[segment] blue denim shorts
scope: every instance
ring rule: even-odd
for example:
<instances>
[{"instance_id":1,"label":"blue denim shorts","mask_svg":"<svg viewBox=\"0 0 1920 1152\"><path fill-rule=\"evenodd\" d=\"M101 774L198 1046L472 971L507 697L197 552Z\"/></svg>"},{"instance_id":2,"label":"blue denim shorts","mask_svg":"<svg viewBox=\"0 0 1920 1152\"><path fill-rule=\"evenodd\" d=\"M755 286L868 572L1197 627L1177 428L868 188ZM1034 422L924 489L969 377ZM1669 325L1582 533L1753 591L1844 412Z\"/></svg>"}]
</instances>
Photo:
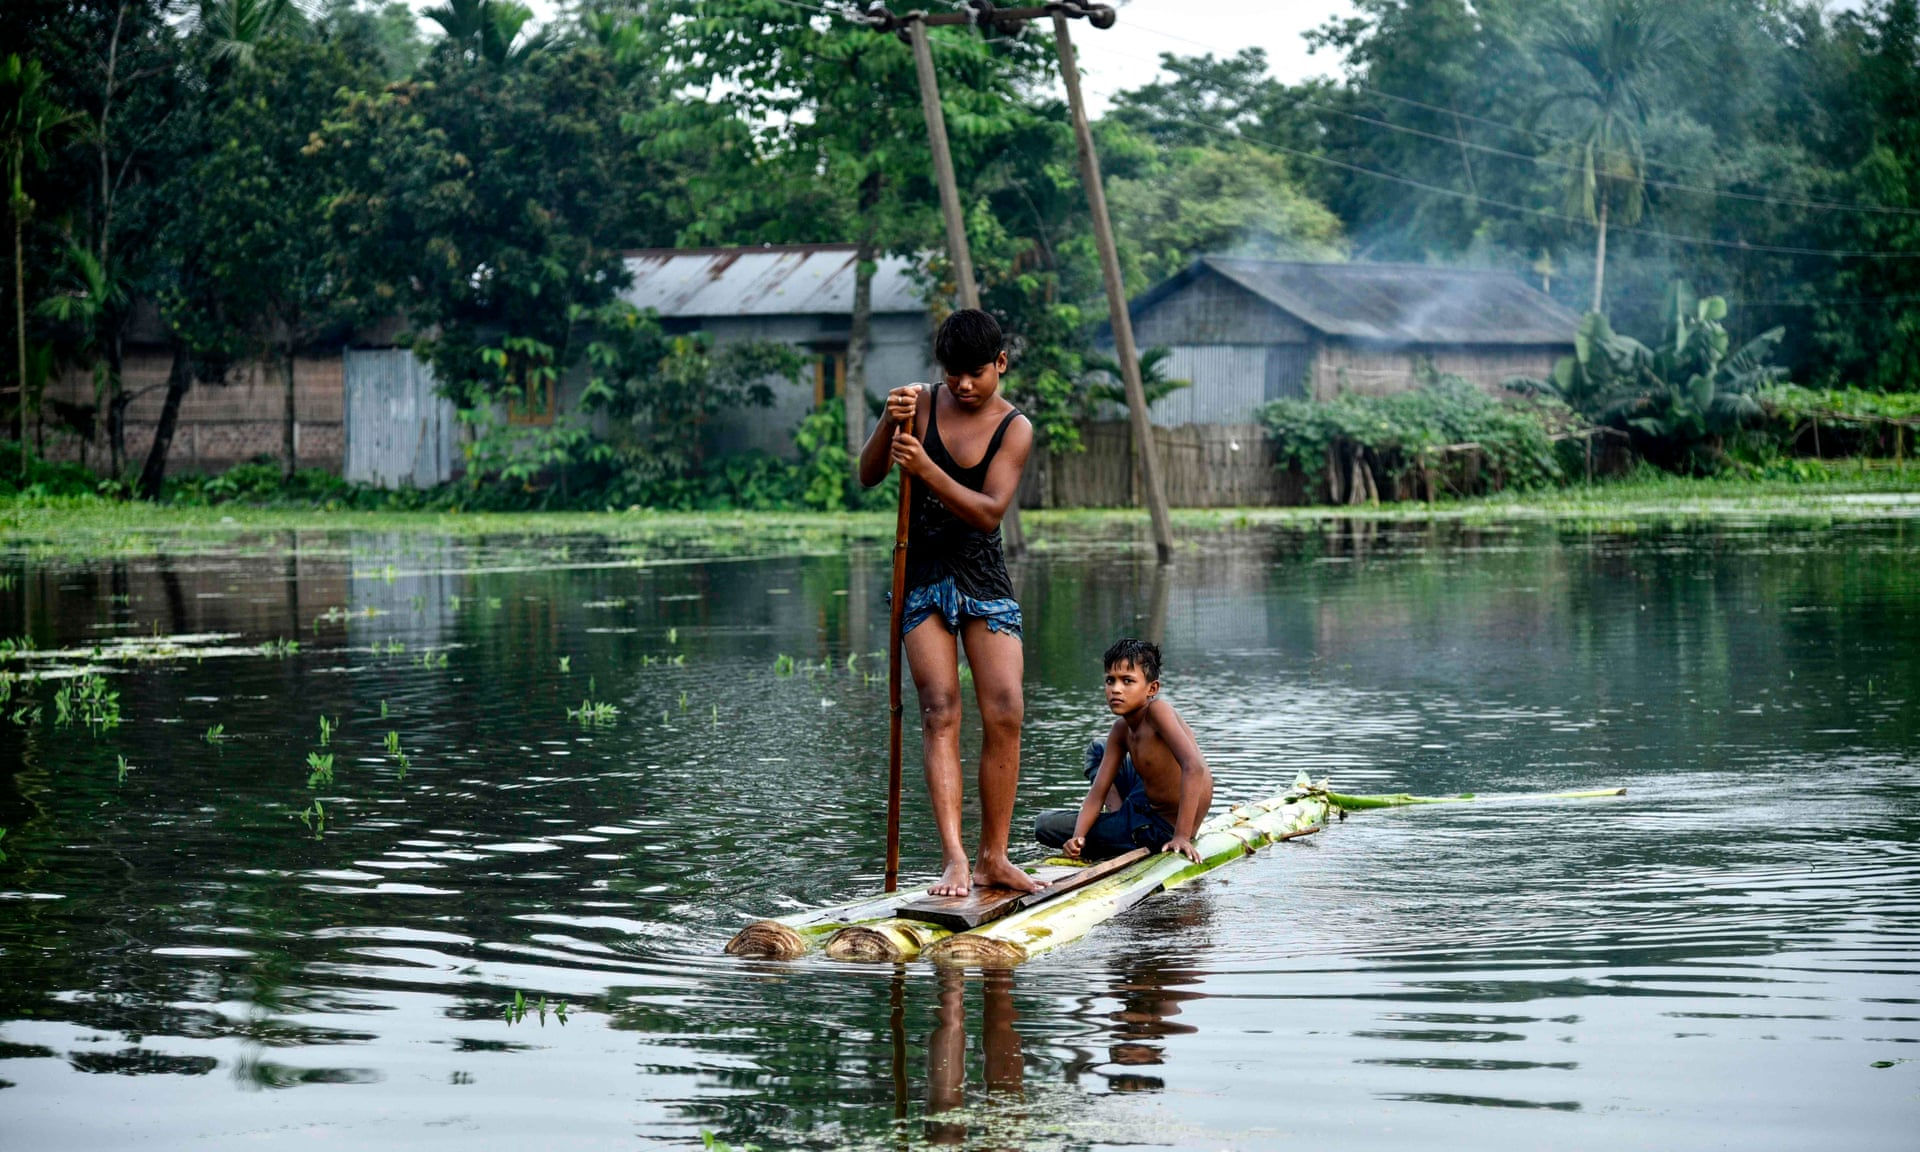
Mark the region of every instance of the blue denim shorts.
<instances>
[{"instance_id":1,"label":"blue denim shorts","mask_svg":"<svg viewBox=\"0 0 1920 1152\"><path fill-rule=\"evenodd\" d=\"M952 577L909 590L902 615L902 636L934 614L939 614L949 632L957 634L962 620L978 618L985 621L990 631L1009 633L1016 637L1022 636L1023 618L1018 602L1008 598L981 600L958 593Z\"/></svg>"}]
</instances>

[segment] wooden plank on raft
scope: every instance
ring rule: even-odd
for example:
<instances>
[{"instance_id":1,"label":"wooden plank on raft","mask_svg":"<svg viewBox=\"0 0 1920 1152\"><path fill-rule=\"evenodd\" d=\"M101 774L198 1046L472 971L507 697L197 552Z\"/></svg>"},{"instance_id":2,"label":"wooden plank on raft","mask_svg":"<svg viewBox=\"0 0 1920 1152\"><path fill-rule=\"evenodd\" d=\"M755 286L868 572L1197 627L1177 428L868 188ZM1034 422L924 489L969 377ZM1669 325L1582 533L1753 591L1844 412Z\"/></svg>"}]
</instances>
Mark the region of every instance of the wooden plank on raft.
<instances>
[{"instance_id":1,"label":"wooden plank on raft","mask_svg":"<svg viewBox=\"0 0 1920 1152\"><path fill-rule=\"evenodd\" d=\"M1139 848L1101 862L1084 866L1044 866L1034 871L1036 876L1048 882L1048 887L1029 893L994 887L976 888L966 896L924 896L900 906L895 913L897 917L931 923L957 932L970 930L1055 898L1110 875L1153 854L1148 848Z\"/></svg>"}]
</instances>

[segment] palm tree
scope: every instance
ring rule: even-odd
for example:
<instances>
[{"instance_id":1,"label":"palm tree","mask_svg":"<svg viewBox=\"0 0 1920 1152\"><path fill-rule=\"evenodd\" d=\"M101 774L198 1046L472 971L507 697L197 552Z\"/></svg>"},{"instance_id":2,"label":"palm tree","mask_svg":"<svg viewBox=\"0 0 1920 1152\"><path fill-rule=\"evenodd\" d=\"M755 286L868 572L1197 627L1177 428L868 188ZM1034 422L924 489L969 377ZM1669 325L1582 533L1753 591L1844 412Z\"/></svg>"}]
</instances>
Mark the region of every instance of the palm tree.
<instances>
[{"instance_id":1,"label":"palm tree","mask_svg":"<svg viewBox=\"0 0 1920 1152\"><path fill-rule=\"evenodd\" d=\"M304 25L305 13L299 0L201 0L198 23L200 29L208 38L215 59L245 66L252 63L258 45L277 34L292 31Z\"/></svg>"},{"instance_id":2,"label":"palm tree","mask_svg":"<svg viewBox=\"0 0 1920 1152\"><path fill-rule=\"evenodd\" d=\"M1558 27L1544 46L1547 53L1573 64L1567 83L1547 98L1540 111L1559 104L1573 104L1582 122L1573 142L1574 159L1567 188L1567 211L1597 225L1592 311L1602 311L1608 225L1616 210L1621 223L1632 224L1640 220L1645 202L1645 165L1642 131L1649 112L1648 85L1681 42L1668 26L1660 8L1648 0L1601 0L1591 15L1572 19Z\"/></svg>"},{"instance_id":3,"label":"palm tree","mask_svg":"<svg viewBox=\"0 0 1920 1152\"><path fill-rule=\"evenodd\" d=\"M48 146L57 132L74 117L54 104L45 92L45 74L39 63L11 54L0 65L0 148L8 169L8 205L13 227L14 281L18 366L21 469L23 480L29 468L28 437L29 379L24 288L23 237L25 222L32 214L34 202L24 191L24 175L29 166L40 168L49 162Z\"/></svg>"},{"instance_id":4,"label":"palm tree","mask_svg":"<svg viewBox=\"0 0 1920 1152\"><path fill-rule=\"evenodd\" d=\"M500 65L518 64L547 47L550 37L544 28L516 44L522 30L533 14L530 8L513 0L448 0L448 3L423 10L421 15L439 24L449 42L470 59Z\"/></svg>"}]
</instances>

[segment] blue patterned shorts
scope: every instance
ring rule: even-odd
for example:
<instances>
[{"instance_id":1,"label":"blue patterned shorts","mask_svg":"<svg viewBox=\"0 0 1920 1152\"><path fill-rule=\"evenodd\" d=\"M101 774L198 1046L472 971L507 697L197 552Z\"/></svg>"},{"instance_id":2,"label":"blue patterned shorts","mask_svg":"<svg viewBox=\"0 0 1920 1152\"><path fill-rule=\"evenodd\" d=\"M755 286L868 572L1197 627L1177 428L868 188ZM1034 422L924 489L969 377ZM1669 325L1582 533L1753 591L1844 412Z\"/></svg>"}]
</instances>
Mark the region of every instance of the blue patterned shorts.
<instances>
[{"instance_id":1,"label":"blue patterned shorts","mask_svg":"<svg viewBox=\"0 0 1920 1152\"><path fill-rule=\"evenodd\" d=\"M1008 598L981 600L958 593L952 577L912 589L907 593L902 619L903 636L935 613L939 614L949 632L957 634L962 620L974 618L984 620L991 632L1006 632L1018 637L1022 636L1023 618L1018 602Z\"/></svg>"}]
</instances>

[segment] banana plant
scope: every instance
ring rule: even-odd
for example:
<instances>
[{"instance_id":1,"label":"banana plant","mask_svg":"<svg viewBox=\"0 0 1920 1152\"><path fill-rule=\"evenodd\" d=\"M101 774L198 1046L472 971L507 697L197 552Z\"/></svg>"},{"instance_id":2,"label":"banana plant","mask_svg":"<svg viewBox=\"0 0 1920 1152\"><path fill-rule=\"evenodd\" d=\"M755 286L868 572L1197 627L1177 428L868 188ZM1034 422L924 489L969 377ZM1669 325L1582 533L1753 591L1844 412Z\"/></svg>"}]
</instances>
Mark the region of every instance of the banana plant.
<instances>
[{"instance_id":1,"label":"banana plant","mask_svg":"<svg viewBox=\"0 0 1920 1152\"><path fill-rule=\"evenodd\" d=\"M1556 396L1595 422L1627 432L1648 455L1666 462L1697 466L1718 453L1719 439L1764 415L1755 393L1784 378L1787 371L1768 362L1784 335L1784 328L1769 329L1734 349L1724 324L1728 311L1725 299L1717 296L1698 297L1684 280L1669 284L1663 302L1664 332L1653 347L1613 330L1604 315L1595 311L1584 316L1574 336L1575 353L1558 361L1549 379L1518 382L1522 387Z\"/></svg>"}]
</instances>

